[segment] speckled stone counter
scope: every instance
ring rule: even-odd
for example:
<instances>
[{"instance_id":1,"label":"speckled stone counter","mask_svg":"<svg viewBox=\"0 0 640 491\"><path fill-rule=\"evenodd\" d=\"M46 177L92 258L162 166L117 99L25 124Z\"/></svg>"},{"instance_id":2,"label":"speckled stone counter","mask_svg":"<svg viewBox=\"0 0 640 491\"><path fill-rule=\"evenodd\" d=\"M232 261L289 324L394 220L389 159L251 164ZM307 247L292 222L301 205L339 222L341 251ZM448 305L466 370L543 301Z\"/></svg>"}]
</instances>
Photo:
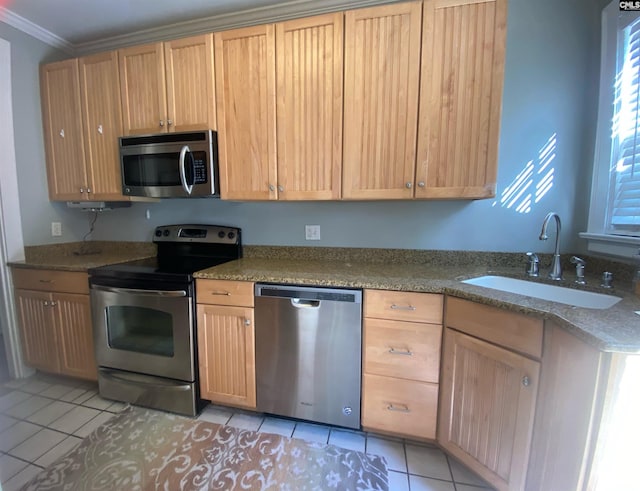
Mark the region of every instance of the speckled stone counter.
<instances>
[{"instance_id":1,"label":"speckled stone counter","mask_svg":"<svg viewBox=\"0 0 640 491\"><path fill-rule=\"evenodd\" d=\"M594 346L605 351L640 353L640 316L634 313L640 310L640 299L626 289L605 290L598 287L599 281L597 276L587 276L589 290L621 296L622 300L612 308L601 310L580 308L463 283L459 280L487 274L495 274L525 279L523 254L507 254L430 251L403 251L397 254L387 250L350 250L332 249L324 256L321 250L300 250L316 248L246 248L244 258L198 272L195 276L201 278L249 281L288 284L362 288L441 293L525 314L552 320ZM622 286L627 266L606 263L607 269L617 271L618 284ZM553 285L572 287L573 271L565 266L566 280ZM550 258L541 255L541 277L547 271ZM599 276L602 271L593 271Z\"/></svg>"},{"instance_id":2,"label":"speckled stone counter","mask_svg":"<svg viewBox=\"0 0 640 491\"><path fill-rule=\"evenodd\" d=\"M132 242L92 241L90 242L76 242L25 247L25 261L8 262L9 266L21 268L38 269L46 269L68 271L85 271L91 268L154 256L156 255L156 245L150 242Z\"/></svg>"}]
</instances>

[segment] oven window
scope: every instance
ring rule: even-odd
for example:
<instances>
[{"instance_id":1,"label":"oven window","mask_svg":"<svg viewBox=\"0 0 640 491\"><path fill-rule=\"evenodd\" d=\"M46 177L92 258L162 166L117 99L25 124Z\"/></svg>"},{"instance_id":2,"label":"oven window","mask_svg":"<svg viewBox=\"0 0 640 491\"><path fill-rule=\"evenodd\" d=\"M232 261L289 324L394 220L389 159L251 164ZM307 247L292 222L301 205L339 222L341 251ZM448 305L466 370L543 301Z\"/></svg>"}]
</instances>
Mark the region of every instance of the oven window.
<instances>
[{"instance_id":1,"label":"oven window","mask_svg":"<svg viewBox=\"0 0 640 491\"><path fill-rule=\"evenodd\" d=\"M111 348L135 352L169 357L173 357L174 351L173 318L169 313L148 308L133 306L110 306L106 308L108 341Z\"/></svg>"}]
</instances>

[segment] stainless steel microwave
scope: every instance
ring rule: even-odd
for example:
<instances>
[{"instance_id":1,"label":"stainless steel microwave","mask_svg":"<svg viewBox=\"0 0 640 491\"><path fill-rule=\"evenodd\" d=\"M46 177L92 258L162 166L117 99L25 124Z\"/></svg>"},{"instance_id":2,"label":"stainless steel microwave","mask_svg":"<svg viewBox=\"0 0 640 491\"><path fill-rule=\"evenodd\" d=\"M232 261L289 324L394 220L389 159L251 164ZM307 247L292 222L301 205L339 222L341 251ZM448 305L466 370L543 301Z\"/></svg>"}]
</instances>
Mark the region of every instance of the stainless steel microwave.
<instances>
[{"instance_id":1,"label":"stainless steel microwave","mask_svg":"<svg viewBox=\"0 0 640 491\"><path fill-rule=\"evenodd\" d=\"M212 197L219 196L218 182L217 133L211 130L139 136L120 137L120 156L122 179L122 188L124 196L133 196L159 198Z\"/></svg>"}]
</instances>

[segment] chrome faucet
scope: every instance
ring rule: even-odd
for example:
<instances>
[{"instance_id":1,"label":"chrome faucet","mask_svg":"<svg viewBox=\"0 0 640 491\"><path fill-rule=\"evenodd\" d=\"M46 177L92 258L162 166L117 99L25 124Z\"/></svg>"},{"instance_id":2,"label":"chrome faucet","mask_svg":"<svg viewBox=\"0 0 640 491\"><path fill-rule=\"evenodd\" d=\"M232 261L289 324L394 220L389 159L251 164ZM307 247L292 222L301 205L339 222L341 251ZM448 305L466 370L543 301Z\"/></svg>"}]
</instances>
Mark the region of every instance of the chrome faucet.
<instances>
[{"instance_id":1,"label":"chrome faucet","mask_svg":"<svg viewBox=\"0 0 640 491\"><path fill-rule=\"evenodd\" d=\"M541 232L539 238L541 240L548 240L547 231L548 222L553 218L555 218L556 224L556 234L555 249L550 272L549 271L548 277L553 280L559 281L562 280L562 270L559 249L559 244L561 225L560 217L554 212L549 212L546 216L543 222Z\"/></svg>"}]
</instances>

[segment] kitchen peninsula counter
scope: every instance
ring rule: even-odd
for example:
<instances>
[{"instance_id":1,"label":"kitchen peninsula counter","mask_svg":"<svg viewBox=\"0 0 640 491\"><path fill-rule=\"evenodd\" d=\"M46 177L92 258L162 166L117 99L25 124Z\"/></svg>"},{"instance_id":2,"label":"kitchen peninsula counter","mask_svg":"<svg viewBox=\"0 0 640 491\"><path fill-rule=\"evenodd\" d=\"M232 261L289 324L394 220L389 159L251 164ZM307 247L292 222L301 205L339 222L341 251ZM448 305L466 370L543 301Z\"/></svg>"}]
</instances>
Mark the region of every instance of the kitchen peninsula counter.
<instances>
[{"instance_id":1,"label":"kitchen peninsula counter","mask_svg":"<svg viewBox=\"0 0 640 491\"><path fill-rule=\"evenodd\" d=\"M592 286L600 284L597 276L587 276L587 290L619 296L623 299L611 308L601 310L575 307L522 295L461 283L461 280L489 274L525 279L523 254L484 253L457 251L403 251L363 249L357 250L320 248L316 251L304 251L317 248L296 248L246 247L244 258L198 272L193 276L204 279L235 280L271 283L441 293L516 312L552 320L600 350L640 354L640 316L634 312L640 311L640 299L630 291L620 288L608 290ZM553 282L543 279L548 267L542 266L540 281L559 286L572 287L573 271L565 266L565 281ZM624 273L619 271L618 278L618 284L622 284ZM540 255L543 265L550 263L550 259Z\"/></svg>"}]
</instances>

